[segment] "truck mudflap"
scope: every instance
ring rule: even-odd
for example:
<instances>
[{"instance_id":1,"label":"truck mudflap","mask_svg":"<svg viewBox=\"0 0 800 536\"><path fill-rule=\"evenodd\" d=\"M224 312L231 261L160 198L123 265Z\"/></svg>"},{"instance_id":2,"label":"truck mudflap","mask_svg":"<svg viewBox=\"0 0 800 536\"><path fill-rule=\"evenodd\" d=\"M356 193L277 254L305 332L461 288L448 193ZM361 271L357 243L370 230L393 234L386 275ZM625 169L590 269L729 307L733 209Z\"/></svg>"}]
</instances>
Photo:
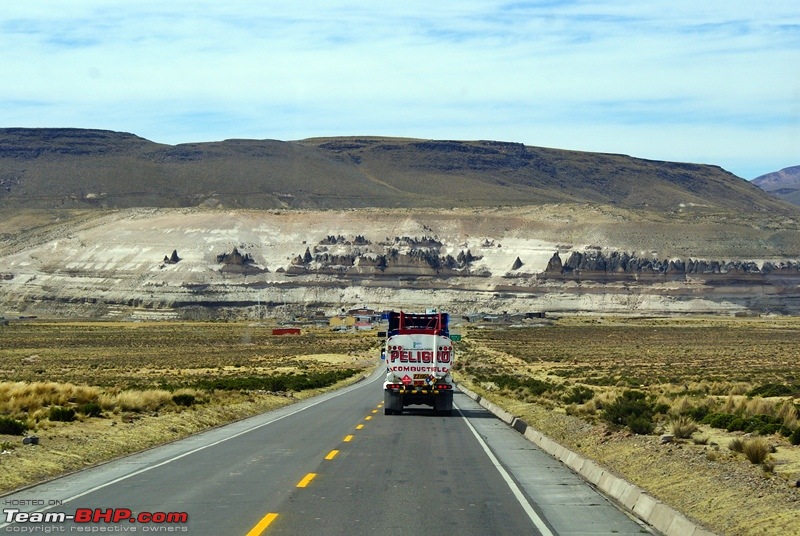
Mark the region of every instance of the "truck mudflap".
<instances>
[{"instance_id":1,"label":"truck mudflap","mask_svg":"<svg viewBox=\"0 0 800 536\"><path fill-rule=\"evenodd\" d=\"M400 414L405 406L414 405L424 405L433 406L435 413L442 415L451 415L453 406L453 396L452 385L438 385L434 387L416 387L391 384L386 386L384 393L384 414L389 415Z\"/></svg>"},{"instance_id":2,"label":"truck mudflap","mask_svg":"<svg viewBox=\"0 0 800 536\"><path fill-rule=\"evenodd\" d=\"M396 390L386 389L384 392L384 411L385 415L393 415L402 413L403 407L403 399L401 394Z\"/></svg>"},{"instance_id":3,"label":"truck mudflap","mask_svg":"<svg viewBox=\"0 0 800 536\"><path fill-rule=\"evenodd\" d=\"M453 394L452 390L442 392L439 396L434 399L434 410L437 414L449 416L452 415L453 409Z\"/></svg>"}]
</instances>

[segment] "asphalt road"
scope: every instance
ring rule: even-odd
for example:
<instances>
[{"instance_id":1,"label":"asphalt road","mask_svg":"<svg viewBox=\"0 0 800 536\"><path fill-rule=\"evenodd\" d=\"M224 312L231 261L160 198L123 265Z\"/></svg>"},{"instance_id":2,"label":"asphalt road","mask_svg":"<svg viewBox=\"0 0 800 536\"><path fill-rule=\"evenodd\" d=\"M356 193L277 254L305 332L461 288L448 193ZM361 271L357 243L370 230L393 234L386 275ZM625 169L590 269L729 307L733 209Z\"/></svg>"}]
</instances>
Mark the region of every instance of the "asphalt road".
<instances>
[{"instance_id":1,"label":"asphalt road","mask_svg":"<svg viewBox=\"0 0 800 536\"><path fill-rule=\"evenodd\" d=\"M628 535L648 532L558 462L542 452L466 396L456 392L453 417L434 416L428 408L410 409L401 415L385 416L382 409L381 374L341 390L0 498L3 509L0 534L93 533L136 533L189 534L198 536L317 535L344 534L359 535L406 532L469 535L588 534ZM132 522L125 517L130 514L134 518L142 513L165 514L163 523ZM61 513L99 519L99 524L58 520ZM103 516L118 516L117 523L104 521ZM40 512L23 521L25 513Z\"/></svg>"}]
</instances>

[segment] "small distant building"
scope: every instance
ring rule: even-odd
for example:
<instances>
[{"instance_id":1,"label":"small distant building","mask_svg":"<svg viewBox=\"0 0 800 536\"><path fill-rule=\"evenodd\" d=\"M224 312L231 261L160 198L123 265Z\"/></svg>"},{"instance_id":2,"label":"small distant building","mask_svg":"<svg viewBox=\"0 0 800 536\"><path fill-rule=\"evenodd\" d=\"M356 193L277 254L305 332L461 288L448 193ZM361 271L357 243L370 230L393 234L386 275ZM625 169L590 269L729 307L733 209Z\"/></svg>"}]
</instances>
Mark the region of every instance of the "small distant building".
<instances>
[{"instance_id":1,"label":"small distant building","mask_svg":"<svg viewBox=\"0 0 800 536\"><path fill-rule=\"evenodd\" d=\"M375 310L367 308L358 308L354 309L351 309L346 313L353 316L373 316L376 314Z\"/></svg>"},{"instance_id":2,"label":"small distant building","mask_svg":"<svg viewBox=\"0 0 800 536\"><path fill-rule=\"evenodd\" d=\"M322 311L315 311L311 316L309 320L317 327L324 327L329 324L329 320L326 314Z\"/></svg>"},{"instance_id":3,"label":"small distant building","mask_svg":"<svg viewBox=\"0 0 800 536\"><path fill-rule=\"evenodd\" d=\"M354 327L356 323L356 319L354 316L346 315L336 315L338 316L331 317L329 321L329 326L332 328L346 327L347 328Z\"/></svg>"},{"instance_id":4,"label":"small distant building","mask_svg":"<svg viewBox=\"0 0 800 536\"><path fill-rule=\"evenodd\" d=\"M272 335L282 336L283 335L301 335L301 328L273 328L272 331Z\"/></svg>"},{"instance_id":5,"label":"small distant building","mask_svg":"<svg viewBox=\"0 0 800 536\"><path fill-rule=\"evenodd\" d=\"M376 322L380 322L382 317L381 313L369 308L358 308L347 311L347 314L356 318L357 322L367 322L371 323Z\"/></svg>"}]
</instances>

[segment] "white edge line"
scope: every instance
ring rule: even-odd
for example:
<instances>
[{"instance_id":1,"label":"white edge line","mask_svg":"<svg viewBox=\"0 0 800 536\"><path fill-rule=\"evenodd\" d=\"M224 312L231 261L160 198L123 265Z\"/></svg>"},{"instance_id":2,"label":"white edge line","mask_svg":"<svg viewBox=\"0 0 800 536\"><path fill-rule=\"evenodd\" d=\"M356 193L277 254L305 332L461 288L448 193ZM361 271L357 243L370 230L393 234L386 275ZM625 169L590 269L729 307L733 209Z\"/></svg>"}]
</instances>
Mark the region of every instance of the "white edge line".
<instances>
[{"instance_id":1,"label":"white edge line","mask_svg":"<svg viewBox=\"0 0 800 536\"><path fill-rule=\"evenodd\" d=\"M454 404L460 415L487 455L492 463L505 481L520 504L528 516L540 532L542 536L554 536L551 530L539 516L533 508L519 487L492 452L486 443L464 414L459 407Z\"/></svg>"},{"instance_id":2,"label":"white edge line","mask_svg":"<svg viewBox=\"0 0 800 536\"><path fill-rule=\"evenodd\" d=\"M315 402L264 423L258 425L239 432L235 434L183 453L163 461L157 464L145 467L89 489L65 499L58 505L53 505L32 511L29 513L49 511L57 506L61 506L96 491L159 467L171 463L184 457L188 456L251 432L286 418L344 394L362 386L361 381L349 388L345 388L335 392L332 396L324 397ZM8 522L6 523L0 523L0 528L4 528L12 524ZM370 377L366 378L369 382Z\"/></svg>"}]
</instances>

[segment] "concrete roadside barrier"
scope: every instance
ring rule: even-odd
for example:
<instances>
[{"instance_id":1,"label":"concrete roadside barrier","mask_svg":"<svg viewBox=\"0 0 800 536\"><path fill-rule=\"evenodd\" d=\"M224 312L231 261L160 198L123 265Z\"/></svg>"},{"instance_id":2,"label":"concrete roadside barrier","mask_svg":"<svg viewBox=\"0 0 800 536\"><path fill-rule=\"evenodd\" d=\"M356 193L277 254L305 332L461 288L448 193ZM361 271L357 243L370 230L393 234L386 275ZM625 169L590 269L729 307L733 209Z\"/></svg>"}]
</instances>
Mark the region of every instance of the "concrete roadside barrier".
<instances>
[{"instance_id":1,"label":"concrete roadside barrier","mask_svg":"<svg viewBox=\"0 0 800 536\"><path fill-rule=\"evenodd\" d=\"M649 495L642 489L630 483L594 462L561 445L532 427L523 420L473 392L465 387L458 385L459 391L467 395L524 436L527 439L558 460L628 512L638 518L657 531L667 536L715 536L715 534L696 524L678 511Z\"/></svg>"}]
</instances>

